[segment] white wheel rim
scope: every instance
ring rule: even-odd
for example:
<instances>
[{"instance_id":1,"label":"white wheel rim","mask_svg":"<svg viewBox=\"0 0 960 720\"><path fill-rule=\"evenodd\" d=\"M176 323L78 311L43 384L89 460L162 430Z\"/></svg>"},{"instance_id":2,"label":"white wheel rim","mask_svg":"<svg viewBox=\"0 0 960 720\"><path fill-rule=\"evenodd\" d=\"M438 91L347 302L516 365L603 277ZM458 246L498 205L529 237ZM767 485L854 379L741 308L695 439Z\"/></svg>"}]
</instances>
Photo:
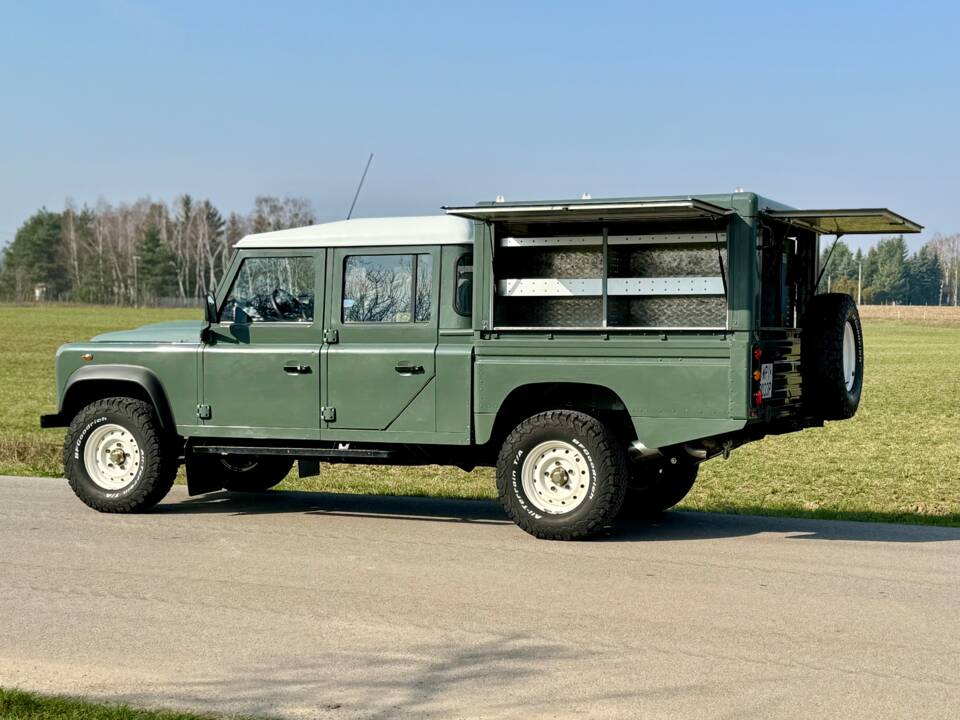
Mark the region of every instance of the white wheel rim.
<instances>
[{"instance_id":1,"label":"white wheel rim","mask_svg":"<svg viewBox=\"0 0 960 720\"><path fill-rule=\"evenodd\" d=\"M573 445L564 441L554 440L542 443L532 449L524 461L521 470L523 490L530 502L539 510L548 514L565 514L571 512L581 505L587 496L592 480L588 463L582 452Z\"/></svg>"},{"instance_id":2,"label":"white wheel rim","mask_svg":"<svg viewBox=\"0 0 960 720\"><path fill-rule=\"evenodd\" d=\"M94 483L105 490L114 491L121 490L131 484L137 476L142 458L138 443L129 430L117 424L108 423L100 426L91 432L84 448L84 466L87 473Z\"/></svg>"},{"instance_id":3,"label":"white wheel rim","mask_svg":"<svg viewBox=\"0 0 960 720\"><path fill-rule=\"evenodd\" d=\"M852 323L848 321L845 325L843 339L842 357L843 363L843 375L846 389L849 391L854 387L857 360L855 331Z\"/></svg>"}]
</instances>

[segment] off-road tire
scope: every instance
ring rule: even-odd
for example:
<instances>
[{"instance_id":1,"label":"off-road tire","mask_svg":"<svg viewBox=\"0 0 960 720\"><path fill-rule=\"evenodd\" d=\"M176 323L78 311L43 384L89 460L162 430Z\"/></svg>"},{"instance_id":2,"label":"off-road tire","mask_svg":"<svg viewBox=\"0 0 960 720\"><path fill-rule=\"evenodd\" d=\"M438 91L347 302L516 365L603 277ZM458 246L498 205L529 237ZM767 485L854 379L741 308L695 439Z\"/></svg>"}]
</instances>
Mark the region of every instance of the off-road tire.
<instances>
[{"instance_id":1,"label":"off-road tire","mask_svg":"<svg viewBox=\"0 0 960 720\"><path fill-rule=\"evenodd\" d=\"M807 305L802 337L802 389L805 407L815 416L827 420L840 420L850 418L856 413L861 398L864 366L862 326L856 304L850 295L838 293L815 295ZM848 324L852 327L855 344L855 372L852 387L848 390L845 384L843 350L845 329Z\"/></svg>"},{"instance_id":2,"label":"off-road tire","mask_svg":"<svg viewBox=\"0 0 960 720\"><path fill-rule=\"evenodd\" d=\"M178 455L175 440L162 431L152 406L141 400L125 397L112 397L96 401L82 408L74 417L65 436L63 452L65 474L72 489L85 504L101 512L118 513L133 513L146 511L163 499L170 490L175 480L178 464ZM84 465L84 451L86 442L97 427L106 423L120 425L132 434L140 448L141 457L136 476L130 484L116 491L105 490L92 480Z\"/></svg>"},{"instance_id":3,"label":"off-road tire","mask_svg":"<svg viewBox=\"0 0 960 720\"><path fill-rule=\"evenodd\" d=\"M237 471L232 469L233 462L241 458L222 458L215 456L208 456L211 465L220 465L215 471L222 477L223 489L232 492L264 492L279 484L289 473L293 465L293 460L280 456L255 456L246 458L256 463L247 470Z\"/></svg>"},{"instance_id":4,"label":"off-road tire","mask_svg":"<svg viewBox=\"0 0 960 720\"><path fill-rule=\"evenodd\" d=\"M695 483L698 474L699 464L685 459L677 458L675 465L666 459L630 464L630 478L619 517L626 518L641 518L654 516L667 510L682 501L690 491Z\"/></svg>"},{"instance_id":5,"label":"off-road tire","mask_svg":"<svg viewBox=\"0 0 960 720\"><path fill-rule=\"evenodd\" d=\"M518 425L504 441L497 461L497 484L499 499L508 516L523 530L541 539L570 540L586 537L613 523L622 503L627 483L627 461L621 445L611 431L596 418L581 412L566 410L552 410L530 417ZM525 493L521 476L524 460L530 451L540 444L552 440L559 440L574 445L590 466L591 484L586 496L575 510L562 514L550 514L536 508Z\"/></svg>"}]
</instances>

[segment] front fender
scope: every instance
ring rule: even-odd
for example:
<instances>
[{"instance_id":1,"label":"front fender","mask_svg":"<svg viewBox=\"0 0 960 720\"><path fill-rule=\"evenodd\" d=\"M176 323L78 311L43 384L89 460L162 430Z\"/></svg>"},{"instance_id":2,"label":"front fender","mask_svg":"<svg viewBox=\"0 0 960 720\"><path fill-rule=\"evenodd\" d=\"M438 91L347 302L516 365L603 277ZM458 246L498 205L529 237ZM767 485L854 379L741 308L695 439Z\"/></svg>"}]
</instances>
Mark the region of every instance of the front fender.
<instances>
[{"instance_id":1,"label":"front fender","mask_svg":"<svg viewBox=\"0 0 960 720\"><path fill-rule=\"evenodd\" d=\"M158 377L150 370L141 366L118 364L86 365L78 368L68 378L61 393L57 415L41 415L41 427L60 427L69 425L78 404L91 401L89 397L94 384L105 386L114 383L121 385L130 384L138 386L149 398L155 408L161 427L167 429L176 427L166 394ZM110 392L95 392L100 397L109 396Z\"/></svg>"}]
</instances>

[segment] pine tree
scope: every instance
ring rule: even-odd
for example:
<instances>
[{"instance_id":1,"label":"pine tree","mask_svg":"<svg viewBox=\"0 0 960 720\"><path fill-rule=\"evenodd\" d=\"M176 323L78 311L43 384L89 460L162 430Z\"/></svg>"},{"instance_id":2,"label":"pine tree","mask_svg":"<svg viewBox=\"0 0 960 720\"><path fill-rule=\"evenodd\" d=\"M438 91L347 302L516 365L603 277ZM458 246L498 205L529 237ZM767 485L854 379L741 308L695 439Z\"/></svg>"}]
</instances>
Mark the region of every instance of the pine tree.
<instances>
[{"instance_id":1,"label":"pine tree","mask_svg":"<svg viewBox=\"0 0 960 720\"><path fill-rule=\"evenodd\" d=\"M868 264L873 256L874 262L870 285L873 291L874 300L879 303L905 302L907 291L906 262L908 253L905 241L902 236L890 238L883 238L878 243L868 254Z\"/></svg>"},{"instance_id":2,"label":"pine tree","mask_svg":"<svg viewBox=\"0 0 960 720\"><path fill-rule=\"evenodd\" d=\"M145 298L152 299L168 296L173 294L176 288L176 269L173 254L168 246L163 242L159 228L153 224L146 228L138 248L139 258L139 273L141 289L141 293Z\"/></svg>"},{"instance_id":3,"label":"pine tree","mask_svg":"<svg viewBox=\"0 0 960 720\"><path fill-rule=\"evenodd\" d=\"M935 305L939 303L942 269L935 249L928 244L923 246L918 252L907 260L905 268L908 291L907 301L911 304L920 305Z\"/></svg>"},{"instance_id":4,"label":"pine tree","mask_svg":"<svg viewBox=\"0 0 960 720\"><path fill-rule=\"evenodd\" d=\"M3 270L0 276L0 288L4 296L20 301L33 298L34 288L41 284L46 285L46 297L50 299L59 297L69 289L69 278L62 261L63 249L62 220L61 214L49 212L44 208L34 214L18 229L14 239L3 252Z\"/></svg>"}]
</instances>

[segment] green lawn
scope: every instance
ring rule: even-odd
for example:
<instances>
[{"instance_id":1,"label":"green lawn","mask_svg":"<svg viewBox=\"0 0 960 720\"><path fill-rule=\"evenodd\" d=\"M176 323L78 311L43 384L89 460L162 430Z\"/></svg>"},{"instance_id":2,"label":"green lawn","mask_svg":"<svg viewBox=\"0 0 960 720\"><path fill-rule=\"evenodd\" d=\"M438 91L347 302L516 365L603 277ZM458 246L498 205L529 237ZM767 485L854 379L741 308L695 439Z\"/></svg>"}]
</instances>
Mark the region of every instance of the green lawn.
<instances>
[{"instance_id":1,"label":"green lawn","mask_svg":"<svg viewBox=\"0 0 960 720\"><path fill-rule=\"evenodd\" d=\"M124 705L91 703L73 698L43 696L25 692L0 688L0 719L5 720L217 720L218 716L170 711L159 711L134 709ZM234 720L241 720L236 716L232 716Z\"/></svg>"},{"instance_id":2,"label":"green lawn","mask_svg":"<svg viewBox=\"0 0 960 720\"><path fill-rule=\"evenodd\" d=\"M864 399L855 419L790 435L769 438L736 451L730 460L712 460L704 465L697 485L682 506L688 509L836 518L888 520L960 526L960 371L956 368L960 347L960 324L865 320L866 372ZM199 311L76 306L0 306L0 336L10 357L0 368L0 474L60 475L62 430L38 430L37 416L54 405L53 364L55 348L62 342L86 338L103 331L162 320L197 317ZM282 488L346 492L491 498L495 495L492 470L465 473L457 469L361 466L324 467L320 478L288 479Z\"/></svg>"}]
</instances>

